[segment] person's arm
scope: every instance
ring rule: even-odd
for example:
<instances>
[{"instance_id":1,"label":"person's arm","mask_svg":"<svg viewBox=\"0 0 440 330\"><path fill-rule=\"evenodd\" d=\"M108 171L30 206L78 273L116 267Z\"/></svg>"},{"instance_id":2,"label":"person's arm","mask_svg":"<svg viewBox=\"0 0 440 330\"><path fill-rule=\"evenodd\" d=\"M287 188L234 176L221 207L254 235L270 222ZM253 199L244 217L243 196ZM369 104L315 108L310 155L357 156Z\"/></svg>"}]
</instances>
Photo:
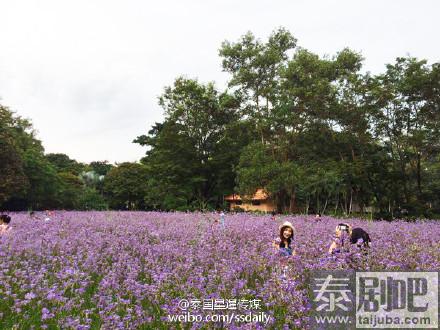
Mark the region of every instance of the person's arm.
<instances>
[{"instance_id":1,"label":"person's arm","mask_svg":"<svg viewBox=\"0 0 440 330\"><path fill-rule=\"evenodd\" d=\"M328 252L330 254L332 254L335 249L337 248L337 244L335 240L334 240L331 245Z\"/></svg>"},{"instance_id":2,"label":"person's arm","mask_svg":"<svg viewBox=\"0 0 440 330\"><path fill-rule=\"evenodd\" d=\"M365 234L365 244L367 247L371 247L371 240L369 235L366 231Z\"/></svg>"},{"instance_id":3,"label":"person's arm","mask_svg":"<svg viewBox=\"0 0 440 330\"><path fill-rule=\"evenodd\" d=\"M11 231L11 227L9 226L5 227L0 227L0 234L6 234Z\"/></svg>"}]
</instances>

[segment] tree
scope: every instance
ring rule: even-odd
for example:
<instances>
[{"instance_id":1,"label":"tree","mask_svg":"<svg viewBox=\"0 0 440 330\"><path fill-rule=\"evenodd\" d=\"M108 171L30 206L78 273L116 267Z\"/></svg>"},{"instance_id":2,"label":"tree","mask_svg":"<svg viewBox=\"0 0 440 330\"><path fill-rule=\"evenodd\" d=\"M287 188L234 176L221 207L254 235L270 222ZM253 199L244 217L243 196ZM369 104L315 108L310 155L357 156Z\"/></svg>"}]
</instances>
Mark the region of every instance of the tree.
<instances>
[{"instance_id":1,"label":"tree","mask_svg":"<svg viewBox=\"0 0 440 330\"><path fill-rule=\"evenodd\" d=\"M54 165L58 172L69 172L75 175L79 175L81 172L85 170L85 165L81 163L79 163L75 160L74 159L70 159L68 155L60 153L51 153L46 155L47 160L52 164Z\"/></svg>"},{"instance_id":2,"label":"tree","mask_svg":"<svg viewBox=\"0 0 440 330\"><path fill-rule=\"evenodd\" d=\"M16 145L14 139L14 127L16 123L16 119L8 108L0 105L0 187L0 206L16 194L23 193L28 187L29 183L24 173L22 161L19 148Z\"/></svg>"},{"instance_id":3,"label":"tree","mask_svg":"<svg viewBox=\"0 0 440 330\"><path fill-rule=\"evenodd\" d=\"M108 163L108 161L95 161L93 162L92 162L88 165L96 174L105 176L114 166L113 165Z\"/></svg>"},{"instance_id":4,"label":"tree","mask_svg":"<svg viewBox=\"0 0 440 330\"><path fill-rule=\"evenodd\" d=\"M0 129L0 151L1 149L0 158L0 206L5 202L15 195L22 193L28 188L29 184L28 180L24 173L22 160L19 153L16 148L12 143L11 139L6 134L6 130Z\"/></svg>"},{"instance_id":5,"label":"tree","mask_svg":"<svg viewBox=\"0 0 440 330\"><path fill-rule=\"evenodd\" d=\"M36 153L32 151L28 151L25 155L25 170L30 182L30 188L27 194L27 199L32 209L55 208L58 206L57 199L58 194L61 189L61 184L55 170L50 163L45 160L42 154Z\"/></svg>"},{"instance_id":6,"label":"tree","mask_svg":"<svg viewBox=\"0 0 440 330\"><path fill-rule=\"evenodd\" d=\"M143 145L147 145L151 148L142 160L146 166L150 175L149 188L145 196L145 201L151 208L170 209L187 209L194 199L197 192L197 188L203 181L200 165L193 141L186 135L181 133L181 125L171 122L166 122L162 124L156 124L150 132L150 136L144 136L138 137L135 141Z\"/></svg>"},{"instance_id":7,"label":"tree","mask_svg":"<svg viewBox=\"0 0 440 330\"><path fill-rule=\"evenodd\" d=\"M77 202L78 204L77 208L79 209L86 210L107 210L108 208L108 204L104 197L94 189L88 187L84 187L79 197Z\"/></svg>"},{"instance_id":8,"label":"tree","mask_svg":"<svg viewBox=\"0 0 440 330\"><path fill-rule=\"evenodd\" d=\"M263 44L250 32L243 36L239 42L233 43L226 41L222 43L219 53L223 59L222 63L224 71L231 73L232 77L228 84L231 87L237 87L236 93L238 97L242 102L241 106L243 115L251 119L260 135L262 144L268 138L267 134L269 133L272 127L272 110L276 105L278 101L277 99L280 91L280 74L286 67L288 56L288 51L296 47L296 40L287 30L280 28L272 33L267 42Z\"/></svg>"},{"instance_id":9,"label":"tree","mask_svg":"<svg viewBox=\"0 0 440 330\"><path fill-rule=\"evenodd\" d=\"M219 173L233 175L232 168L230 161L234 153L225 154L225 143L230 142L231 134L236 128L228 126L238 119L236 111L238 104L234 97L225 93L219 93L211 83L204 85L195 80L179 77L172 87L166 87L164 93L159 99L159 103L165 110L165 121L154 126L148 135L139 136L134 142L150 148L142 161L149 169L153 178L152 185L146 200L150 206L168 209L182 209L214 207L222 201L222 195L226 190L224 186L225 180L219 177Z\"/></svg>"},{"instance_id":10,"label":"tree","mask_svg":"<svg viewBox=\"0 0 440 330\"><path fill-rule=\"evenodd\" d=\"M377 138L385 146L393 161L393 171L399 173L398 181L403 190L403 199L396 201L399 205L412 210L419 214L426 205L423 200L424 190L424 165L433 160L440 150L440 142L439 125L440 115L437 102L440 94L438 87L439 83L435 81L438 76L438 65L428 66L426 61L408 57L409 58L397 58L396 63L387 65L387 71L374 79L372 90L375 97L376 112L374 117Z\"/></svg>"},{"instance_id":11,"label":"tree","mask_svg":"<svg viewBox=\"0 0 440 330\"><path fill-rule=\"evenodd\" d=\"M339 143L339 132L354 137L353 145L362 137L367 145L371 140L364 136L368 121L362 97L365 90L362 77L359 73L363 57L348 49L344 49L332 58L322 58L304 49L298 49L290 59L287 53L296 46L296 40L284 28L273 32L267 43L263 44L249 32L237 43L224 42L220 51L223 61L224 70L233 74L228 86L235 87L241 101L241 116L253 122L260 135L262 144L268 147L264 156L271 159L271 167L278 169L279 177L284 177L299 181L307 166L311 161L324 163L328 160L354 161L343 156L348 153L347 147L351 148L350 153L354 157L354 146ZM295 208L296 189L299 189L299 183L290 182L290 187L283 187L281 179L277 192L273 191L278 200L286 200L290 210ZM239 180L245 178L242 165Z\"/></svg>"},{"instance_id":12,"label":"tree","mask_svg":"<svg viewBox=\"0 0 440 330\"><path fill-rule=\"evenodd\" d=\"M85 186L96 190L100 192L102 191L105 176L99 174L94 171L90 171L86 172L84 171L82 172L81 172L79 176L78 176Z\"/></svg>"},{"instance_id":13,"label":"tree","mask_svg":"<svg viewBox=\"0 0 440 330\"><path fill-rule=\"evenodd\" d=\"M144 199L147 193L149 174L147 167L142 164L125 162L120 164L109 171L104 180L104 190L108 199L109 203L112 208L122 209L139 210L144 209L145 205Z\"/></svg>"},{"instance_id":14,"label":"tree","mask_svg":"<svg viewBox=\"0 0 440 330\"><path fill-rule=\"evenodd\" d=\"M56 207L56 200L55 198L58 187L58 182L54 168L48 163L44 157L44 149L41 143L36 137L31 123L27 120L15 115L8 109L4 107L0 107L1 120L0 143L4 149L5 153L2 152L3 161L1 166L5 168L1 175L4 176L4 191L2 200L4 207L11 209L18 209L52 207Z\"/></svg>"},{"instance_id":15,"label":"tree","mask_svg":"<svg viewBox=\"0 0 440 330\"><path fill-rule=\"evenodd\" d=\"M258 142L246 146L241 154L240 161L237 167L237 180L238 192L244 196L252 196L258 188L263 188L276 202L278 211L288 210L292 212L296 211L296 206L295 202L297 190L299 185L299 178L301 174L301 170L298 165L290 161L280 162L276 160L272 157L270 148Z\"/></svg>"},{"instance_id":16,"label":"tree","mask_svg":"<svg viewBox=\"0 0 440 330\"><path fill-rule=\"evenodd\" d=\"M61 187L59 195L59 199L63 209L73 210L79 208L79 200L83 192L83 184L79 177L69 172L61 172L57 174L61 181Z\"/></svg>"}]
</instances>

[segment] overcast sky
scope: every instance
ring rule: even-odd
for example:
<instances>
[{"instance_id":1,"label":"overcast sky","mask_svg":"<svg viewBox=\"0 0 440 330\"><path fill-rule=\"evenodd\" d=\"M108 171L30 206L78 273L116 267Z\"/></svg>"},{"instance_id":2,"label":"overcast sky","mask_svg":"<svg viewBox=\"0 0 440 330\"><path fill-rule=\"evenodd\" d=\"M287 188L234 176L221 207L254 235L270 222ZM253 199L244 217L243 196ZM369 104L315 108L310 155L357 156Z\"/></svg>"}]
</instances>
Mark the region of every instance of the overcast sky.
<instances>
[{"instance_id":1,"label":"overcast sky","mask_svg":"<svg viewBox=\"0 0 440 330\"><path fill-rule=\"evenodd\" d=\"M218 50L223 40L235 41L249 30L263 40L277 27L286 27L298 40L298 45L320 55L332 55L347 46L365 56L364 69L376 73L383 72L386 63L392 63L396 57L409 55L426 59L431 63L439 62L440 1L367 0L363 1L349 0L319 1L307 0L273 1L253 0L163 0L159 1L131 0L0 0L0 103L32 120L47 153L64 153L79 161L107 160L111 162L138 161L146 150L131 141L139 135L146 133L154 122L163 120L163 113L156 100L165 86L171 85L177 76L182 75L205 82L214 81L219 88L224 88L228 75L222 72Z\"/></svg>"}]
</instances>

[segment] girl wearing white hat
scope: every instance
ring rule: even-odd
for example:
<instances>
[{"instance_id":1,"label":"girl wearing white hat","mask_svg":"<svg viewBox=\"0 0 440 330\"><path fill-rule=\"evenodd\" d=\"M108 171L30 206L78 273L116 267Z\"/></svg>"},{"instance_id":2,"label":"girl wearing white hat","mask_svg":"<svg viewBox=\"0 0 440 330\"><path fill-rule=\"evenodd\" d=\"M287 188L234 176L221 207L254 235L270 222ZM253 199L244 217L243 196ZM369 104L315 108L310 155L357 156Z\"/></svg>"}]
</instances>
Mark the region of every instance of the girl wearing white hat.
<instances>
[{"instance_id":1,"label":"girl wearing white hat","mask_svg":"<svg viewBox=\"0 0 440 330\"><path fill-rule=\"evenodd\" d=\"M357 247L367 253L367 249L371 246L371 240L369 235L366 231L361 228L352 228L352 226L346 223L341 223L336 226L335 233L335 237L329 249L329 254L332 254L341 252L348 252L350 244L356 244Z\"/></svg>"},{"instance_id":2,"label":"girl wearing white hat","mask_svg":"<svg viewBox=\"0 0 440 330\"><path fill-rule=\"evenodd\" d=\"M295 251L292 247L292 243L294 239L294 236L295 230L293 226L290 222L286 221L279 228L279 237L278 239L274 241L273 246L279 249L280 254L286 256L288 256L295 255Z\"/></svg>"}]
</instances>

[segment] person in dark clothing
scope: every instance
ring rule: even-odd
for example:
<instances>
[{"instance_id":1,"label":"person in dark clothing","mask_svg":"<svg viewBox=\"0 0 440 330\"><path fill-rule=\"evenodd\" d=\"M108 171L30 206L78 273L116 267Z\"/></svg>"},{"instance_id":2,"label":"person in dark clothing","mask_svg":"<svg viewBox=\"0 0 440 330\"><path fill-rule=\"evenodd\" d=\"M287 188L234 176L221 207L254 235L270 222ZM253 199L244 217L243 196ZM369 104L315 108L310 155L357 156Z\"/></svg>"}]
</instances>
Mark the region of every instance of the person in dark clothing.
<instances>
[{"instance_id":1,"label":"person in dark clothing","mask_svg":"<svg viewBox=\"0 0 440 330\"><path fill-rule=\"evenodd\" d=\"M346 223L339 223L335 230L335 238L332 243L329 249L329 254L337 253L343 251L347 251L349 244L356 244L357 247L364 250L371 246L371 240L367 232L361 228L352 228L352 226Z\"/></svg>"},{"instance_id":2,"label":"person in dark clothing","mask_svg":"<svg viewBox=\"0 0 440 330\"><path fill-rule=\"evenodd\" d=\"M355 228L351 230L350 240L351 244L355 244L359 247L370 247L371 241L369 235L366 231L361 228Z\"/></svg>"}]
</instances>

